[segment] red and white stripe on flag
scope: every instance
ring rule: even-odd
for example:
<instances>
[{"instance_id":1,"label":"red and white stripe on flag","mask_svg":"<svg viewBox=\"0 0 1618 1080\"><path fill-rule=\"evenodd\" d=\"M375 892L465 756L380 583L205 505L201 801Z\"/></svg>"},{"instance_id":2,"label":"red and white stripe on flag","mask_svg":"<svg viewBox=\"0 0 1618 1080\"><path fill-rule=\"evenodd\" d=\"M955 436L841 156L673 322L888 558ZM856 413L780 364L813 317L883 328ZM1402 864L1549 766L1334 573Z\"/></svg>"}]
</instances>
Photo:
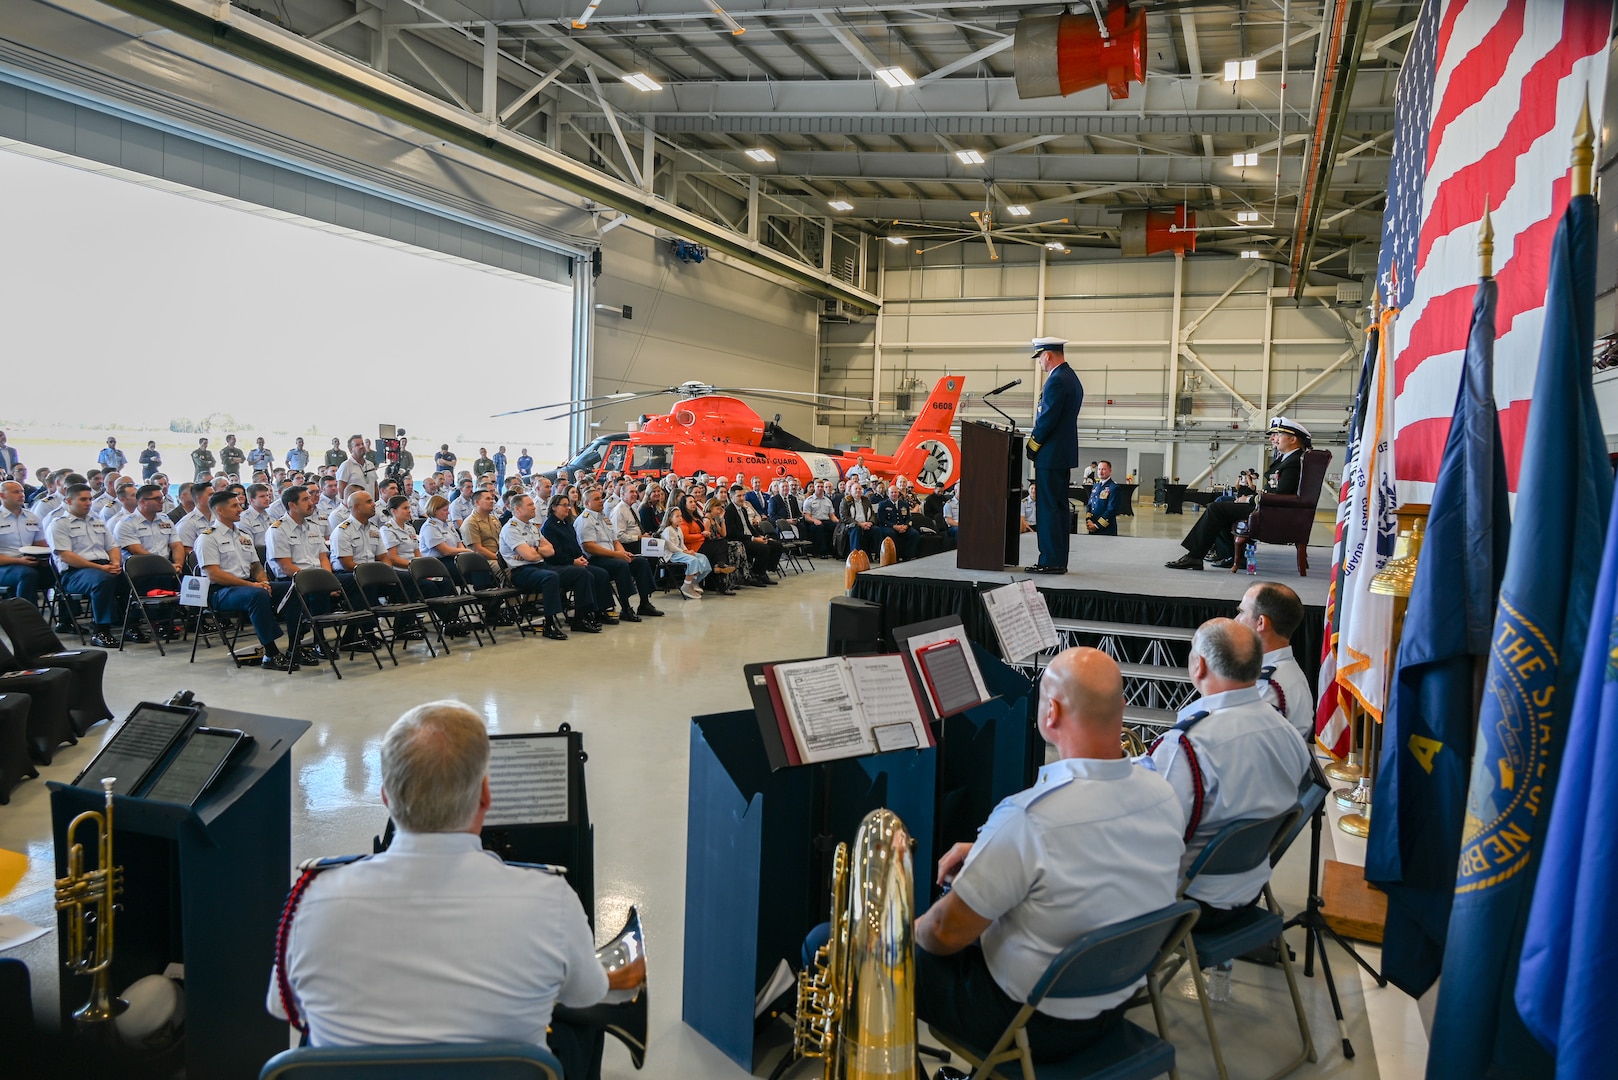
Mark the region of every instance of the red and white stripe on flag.
<instances>
[{"instance_id":1,"label":"red and white stripe on flag","mask_svg":"<svg viewBox=\"0 0 1618 1080\"><path fill-rule=\"evenodd\" d=\"M1596 129L1600 130L1613 6L1609 0L1427 0L1442 3L1436 48L1413 289L1394 330L1396 449L1400 501L1429 502L1447 434L1464 357L1478 269L1477 228L1487 202L1493 216L1499 302L1496 315L1495 384L1510 489L1515 492L1542 331L1550 249L1555 227L1567 204L1572 133L1587 95Z\"/></svg>"}]
</instances>

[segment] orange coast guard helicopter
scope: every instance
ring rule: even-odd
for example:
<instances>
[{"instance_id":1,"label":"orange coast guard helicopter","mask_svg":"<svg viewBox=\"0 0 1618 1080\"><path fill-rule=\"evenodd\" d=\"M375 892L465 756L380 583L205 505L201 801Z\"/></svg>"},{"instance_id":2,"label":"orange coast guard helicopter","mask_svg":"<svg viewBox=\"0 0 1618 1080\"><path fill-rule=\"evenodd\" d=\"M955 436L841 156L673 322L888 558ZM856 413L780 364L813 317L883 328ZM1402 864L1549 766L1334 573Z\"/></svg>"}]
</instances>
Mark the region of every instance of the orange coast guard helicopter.
<instances>
[{"instance_id":1,"label":"orange coast guard helicopter","mask_svg":"<svg viewBox=\"0 0 1618 1080\"><path fill-rule=\"evenodd\" d=\"M843 451L819 448L767 421L734 394L799 404L832 396L781 391L714 387L692 381L664 390L616 394L504 413L500 416L556 408L565 409L547 420L588 412L602 404L672 394L681 396L667 415L646 416L638 431L599 436L560 471L608 470L632 477L659 478L672 471L683 478L702 473L727 479L737 474L769 480L791 477L802 483L841 480L862 460L872 476L887 479L905 475L922 494L950 486L958 480L960 451L950 432L964 383L963 376L947 375L939 379L893 456L863 451ZM540 474L555 479L557 470Z\"/></svg>"}]
</instances>

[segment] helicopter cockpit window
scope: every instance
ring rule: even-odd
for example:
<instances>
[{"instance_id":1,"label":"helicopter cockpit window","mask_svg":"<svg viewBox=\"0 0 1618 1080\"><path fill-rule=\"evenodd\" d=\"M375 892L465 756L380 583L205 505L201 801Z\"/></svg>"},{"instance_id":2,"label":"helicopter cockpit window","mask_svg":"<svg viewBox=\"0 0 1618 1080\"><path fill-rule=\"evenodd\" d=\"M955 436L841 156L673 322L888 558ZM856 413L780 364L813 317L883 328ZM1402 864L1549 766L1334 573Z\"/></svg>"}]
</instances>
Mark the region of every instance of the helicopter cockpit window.
<instances>
[{"instance_id":1,"label":"helicopter cockpit window","mask_svg":"<svg viewBox=\"0 0 1618 1080\"><path fill-rule=\"evenodd\" d=\"M630 460L632 471L653 471L664 474L671 469L672 446L665 444L642 444L634 447Z\"/></svg>"},{"instance_id":2,"label":"helicopter cockpit window","mask_svg":"<svg viewBox=\"0 0 1618 1080\"><path fill-rule=\"evenodd\" d=\"M603 450L610 441L611 436L602 436L594 440L583 449L566 467L571 471L593 468L601 459Z\"/></svg>"},{"instance_id":3,"label":"helicopter cockpit window","mask_svg":"<svg viewBox=\"0 0 1618 1080\"><path fill-rule=\"evenodd\" d=\"M624 465L628 443L619 442L612 445L606 456L604 467L607 471L622 472Z\"/></svg>"}]
</instances>

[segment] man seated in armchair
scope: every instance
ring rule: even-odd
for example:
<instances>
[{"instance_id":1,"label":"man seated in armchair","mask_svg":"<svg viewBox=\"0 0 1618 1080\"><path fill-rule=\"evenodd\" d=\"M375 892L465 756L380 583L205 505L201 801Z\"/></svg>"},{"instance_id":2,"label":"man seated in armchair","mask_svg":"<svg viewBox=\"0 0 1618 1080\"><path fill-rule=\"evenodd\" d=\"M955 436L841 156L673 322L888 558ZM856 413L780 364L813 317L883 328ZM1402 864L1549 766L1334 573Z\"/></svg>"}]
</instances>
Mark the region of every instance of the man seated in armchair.
<instances>
[{"instance_id":1,"label":"man seated in armchair","mask_svg":"<svg viewBox=\"0 0 1618 1080\"><path fill-rule=\"evenodd\" d=\"M1270 423L1269 434L1273 455L1262 493L1252 498L1240 497L1232 501L1212 503L1182 541L1187 554L1164 565L1179 570L1201 570L1204 561L1210 561L1216 566L1229 569L1234 563L1233 527L1250 516L1265 495L1298 495L1301 486L1303 456L1311 444L1310 432L1301 424L1284 417L1276 417Z\"/></svg>"}]
</instances>

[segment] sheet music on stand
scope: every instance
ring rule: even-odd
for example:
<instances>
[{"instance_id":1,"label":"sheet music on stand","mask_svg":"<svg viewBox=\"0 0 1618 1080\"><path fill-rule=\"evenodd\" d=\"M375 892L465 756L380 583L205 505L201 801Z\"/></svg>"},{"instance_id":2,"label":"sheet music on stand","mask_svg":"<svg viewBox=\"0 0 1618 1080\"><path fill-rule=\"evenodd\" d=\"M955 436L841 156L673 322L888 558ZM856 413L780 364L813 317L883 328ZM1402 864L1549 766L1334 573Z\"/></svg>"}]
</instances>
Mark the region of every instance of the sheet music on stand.
<instances>
[{"instance_id":1,"label":"sheet music on stand","mask_svg":"<svg viewBox=\"0 0 1618 1080\"><path fill-rule=\"evenodd\" d=\"M1011 662L1023 661L1040 652L1058 647L1060 641L1045 600L1033 581L1025 579L1002 587L985 591L982 595L987 613L999 639L1004 657Z\"/></svg>"},{"instance_id":2,"label":"sheet music on stand","mask_svg":"<svg viewBox=\"0 0 1618 1080\"><path fill-rule=\"evenodd\" d=\"M491 794L491 806L485 818L485 827L542 824L565 824L571 820L569 781L569 743L564 733L536 733L529 735L497 736L490 739L489 779Z\"/></svg>"}]
</instances>

